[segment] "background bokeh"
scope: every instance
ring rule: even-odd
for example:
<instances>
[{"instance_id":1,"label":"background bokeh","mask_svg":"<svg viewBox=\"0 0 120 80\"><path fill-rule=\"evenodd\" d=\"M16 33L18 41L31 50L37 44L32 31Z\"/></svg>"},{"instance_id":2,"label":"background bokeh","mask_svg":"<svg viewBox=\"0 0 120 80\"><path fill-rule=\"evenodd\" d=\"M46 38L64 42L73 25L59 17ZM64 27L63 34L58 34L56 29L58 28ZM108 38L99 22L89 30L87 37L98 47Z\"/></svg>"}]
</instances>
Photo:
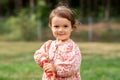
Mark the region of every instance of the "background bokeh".
<instances>
[{"instance_id":1,"label":"background bokeh","mask_svg":"<svg viewBox=\"0 0 120 80\"><path fill-rule=\"evenodd\" d=\"M78 45L81 51L82 56L81 71L80 69L82 80L120 80L119 71L120 73L120 18L120 10L119 3L120 5L120 0L0 0L0 80L41 80L42 74L42 68L39 67L35 62L33 58L34 54L35 51L40 48L41 45L46 41L54 38L48 25L49 19L49 15L52 9L56 7L56 6L63 5L68 6L73 10L75 18L78 23L78 26L76 30L72 33L71 37Z\"/></svg>"},{"instance_id":2,"label":"background bokeh","mask_svg":"<svg viewBox=\"0 0 120 80\"><path fill-rule=\"evenodd\" d=\"M77 41L91 41L110 42L119 42L120 40L120 10L119 5L120 1L118 0L74 0L0 0L0 41L22 41L20 40L27 41L37 41L37 40L41 41L45 41L49 39L53 39L51 32L48 26L49 19L49 15L52 9L56 7L57 6L62 5L69 6L73 11L76 19L79 24L77 29L73 34L72 38ZM45 34L47 35L42 35Z\"/></svg>"}]
</instances>

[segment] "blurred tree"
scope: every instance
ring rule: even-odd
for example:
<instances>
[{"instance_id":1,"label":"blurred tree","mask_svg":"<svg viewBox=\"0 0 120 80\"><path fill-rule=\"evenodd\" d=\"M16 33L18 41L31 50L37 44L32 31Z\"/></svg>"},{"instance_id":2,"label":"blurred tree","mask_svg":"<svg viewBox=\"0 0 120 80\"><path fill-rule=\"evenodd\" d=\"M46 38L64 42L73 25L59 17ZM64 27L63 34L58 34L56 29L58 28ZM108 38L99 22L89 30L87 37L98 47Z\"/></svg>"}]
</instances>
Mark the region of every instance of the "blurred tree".
<instances>
[{"instance_id":1,"label":"blurred tree","mask_svg":"<svg viewBox=\"0 0 120 80\"><path fill-rule=\"evenodd\" d=\"M43 6L47 8L45 9L51 9L48 12L56 6L57 6L58 2L60 4L61 2L61 5L68 5L73 8L79 9L82 15L80 15L85 17L89 15L87 14L89 14L95 17L101 17L106 19L110 19L108 18L111 17L120 16L120 8L119 6L120 0L0 0L0 15L3 16L10 15L14 15L15 13L19 13L20 10L24 8L29 9L30 7L30 10L33 10L32 8L34 7L34 10L38 10L36 9L38 9L37 5L42 6L42 2L43 2L46 4ZM110 12L113 10L114 10L114 13ZM45 12L44 10L43 14Z\"/></svg>"},{"instance_id":2,"label":"blurred tree","mask_svg":"<svg viewBox=\"0 0 120 80\"><path fill-rule=\"evenodd\" d=\"M110 0L106 0L106 3L105 6L106 4L105 9L105 20L108 21L109 20L110 12Z\"/></svg>"},{"instance_id":3,"label":"blurred tree","mask_svg":"<svg viewBox=\"0 0 120 80\"><path fill-rule=\"evenodd\" d=\"M94 0L94 17L97 16L98 8L98 2L97 1L99 0Z\"/></svg>"},{"instance_id":4,"label":"blurred tree","mask_svg":"<svg viewBox=\"0 0 120 80\"><path fill-rule=\"evenodd\" d=\"M16 14L20 12L20 11L23 7L23 3L22 0L11 0L14 1L15 7L15 12Z\"/></svg>"},{"instance_id":5,"label":"blurred tree","mask_svg":"<svg viewBox=\"0 0 120 80\"><path fill-rule=\"evenodd\" d=\"M34 0L30 0L30 7L31 13L34 13L35 1Z\"/></svg>"},{"instance_id":6,"label":"blurred tree","mask_svg":"<svg viewBox=\"0 0 120 80\"><path fill-rule=\"evenodd\" d=\"M83 15L83 0L79 0L81 1L78 3L80 3L80 7L81 15ZM81 20L83 17L84 16L81 16Z\"/></svg>"},{"instance_id":7,"label":"blurred tree","mask_svg":"<svg viewBox=\"0 0 120 80\"><path fill-rule=\"evenodd\" d=\"M9 0L0 0L0 16L4 16L2 15L7 12L4 10L8 8L6 8L6 4L7 4Z\"/></svg>"},{"instance_id":8,"label":"blurred tree","mask_svg":"<svg viewBox=\"0 0 120 80\"><path fill-rule=\"evenodd\" d=\"M88 17L91 16L91 12L90 14L91 10L91 1L89 0L87 2L87 15Z\"/></svg>"}]
</instances>

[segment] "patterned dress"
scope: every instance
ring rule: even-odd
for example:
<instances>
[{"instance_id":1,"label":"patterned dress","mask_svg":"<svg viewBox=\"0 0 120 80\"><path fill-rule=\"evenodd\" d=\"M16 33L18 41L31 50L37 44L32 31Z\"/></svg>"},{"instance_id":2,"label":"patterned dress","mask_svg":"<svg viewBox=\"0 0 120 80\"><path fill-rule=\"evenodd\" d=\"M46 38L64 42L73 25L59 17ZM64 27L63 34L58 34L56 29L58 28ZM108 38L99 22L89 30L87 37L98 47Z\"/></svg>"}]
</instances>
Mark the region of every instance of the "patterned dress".
<instances>
[{"instance_id":1,"label":"patterned dress","mask_svg":"<svg viewBox=\"0 0 120 80\"><path fill-rule=\"evenodd\" d=\"M42 80L81 80L80 73L81 56L81 54L79 48L73 41L74 40L67 41L63 43L59 43L61 44L57 43L57 41L55 40L49 40L43 44L40 49L35 52L34 56L36 56L41 53L48 53L49 57L50 63L55 64L53 65L57 66L57 69L54 79L51 79L46 76L45 71L43 74Z\"/></svg>"}]
</instances>

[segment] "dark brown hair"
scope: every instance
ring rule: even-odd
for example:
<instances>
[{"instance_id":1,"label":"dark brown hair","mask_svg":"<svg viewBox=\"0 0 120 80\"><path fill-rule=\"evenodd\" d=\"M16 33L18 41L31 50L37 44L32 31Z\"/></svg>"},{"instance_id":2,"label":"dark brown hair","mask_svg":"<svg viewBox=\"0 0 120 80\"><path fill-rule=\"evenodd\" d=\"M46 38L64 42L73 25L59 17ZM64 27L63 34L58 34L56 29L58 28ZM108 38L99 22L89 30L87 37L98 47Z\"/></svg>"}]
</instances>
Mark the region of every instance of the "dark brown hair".
<instances>
[{"instance_id":1,"label":"dark brown hair","mask_svg":"<svg viewBox=\"0 0 120 80\"><path fill-rule=\"evenodd\" d=\"M56 16L68 19L71 23L73 29L77 28L76 27L75 22L75 18L74 18L72 10L70 8L63 6L58 6L57 8L53 9L49 17L49 26L51 26L51 24L52 18Z\"/></svg>"}]
</instances>

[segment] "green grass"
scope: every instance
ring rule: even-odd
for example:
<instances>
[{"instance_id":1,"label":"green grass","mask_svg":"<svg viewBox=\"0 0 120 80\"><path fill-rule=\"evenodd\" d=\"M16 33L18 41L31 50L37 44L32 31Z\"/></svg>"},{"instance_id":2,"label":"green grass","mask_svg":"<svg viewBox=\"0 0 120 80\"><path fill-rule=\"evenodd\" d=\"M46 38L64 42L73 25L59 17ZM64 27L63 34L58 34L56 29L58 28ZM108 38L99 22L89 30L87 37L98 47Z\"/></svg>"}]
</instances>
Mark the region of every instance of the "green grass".
<instances>
[{"instance_id":1,"label":"green grass","mask_svg":"<svg viewBox=\"0 0 120 80\"><path fill-rule=\"evenodd\" d=\"M41 80L42 74L42 69L35 63L33 57L35 49L36 50L40 47L41 43L39 42L0 42L0 80ZM120 75L119 77L120 69L120 43L78 43L79 46L81 50L82 54L81 74L82 80L120 80Z\"/></svg>"}]
</instances>

